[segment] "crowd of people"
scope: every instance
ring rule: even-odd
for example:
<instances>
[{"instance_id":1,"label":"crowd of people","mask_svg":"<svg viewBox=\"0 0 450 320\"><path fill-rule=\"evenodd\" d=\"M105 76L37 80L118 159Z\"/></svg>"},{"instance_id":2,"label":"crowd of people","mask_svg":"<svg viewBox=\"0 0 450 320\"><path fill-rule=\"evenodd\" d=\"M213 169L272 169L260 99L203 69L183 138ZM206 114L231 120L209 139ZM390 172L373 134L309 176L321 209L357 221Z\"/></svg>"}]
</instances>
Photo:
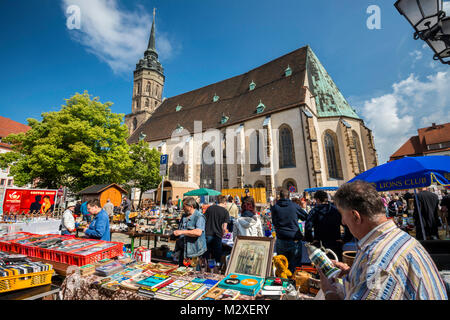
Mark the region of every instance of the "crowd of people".
<instances>
[{"instance_id":1,"label":"crowd of people","mask_svg":"<svg viewBox=\"0 0 450 320\"><path fill-rule=\"evenodd\" d=\"M255 201L248 191L242 198L224 195L218 195L215 202L202 212L200 203L193 197L179 198L173 206L183 211L178 230L174 231L172 236L176 241L175 251L180 266L201 264L213 259L219 269L224 262L225 254L222 239L231 234L234 241L237 236L260 237L275 235L275 254L286 256L291 273L302 264L304 243L309 242L317 247L331 249L341 261L345 243L354 243L358 251L354 261L355 267L350 268L342 262L332 261L340 270L345 284L343 289L322 276L321 283L327 299L385 299L389 298L424 299L447 298L444 285L431 258L417 240L428 239L439 239L438 227L447 224L450 199L445 191L440 200L436 194L425 189L420 191L416 197L412 194L381 194L370 184L358 180L340 187L334 196L319 190L311 197L291 198L288 190L282 188L275 198L270 198L267 207L257 208ZM72 234L77 226L72 215L78 210L89 225L83 228L85 237L110 241L109 221L115 207L108 201L102 209L99 200L92 200L82 203L70 203L63 217L61 233ZM412 213L416 228L415 238L397 226L394 218ZM128 222L131 205L130 200L124 197L120 208ZM265 216L270 217L269 226L265 224ZM371 286L369 282L377 280L378 286ZM300 226L300 222L304 222L304 230Z\"/></svg>"}]
</instances>

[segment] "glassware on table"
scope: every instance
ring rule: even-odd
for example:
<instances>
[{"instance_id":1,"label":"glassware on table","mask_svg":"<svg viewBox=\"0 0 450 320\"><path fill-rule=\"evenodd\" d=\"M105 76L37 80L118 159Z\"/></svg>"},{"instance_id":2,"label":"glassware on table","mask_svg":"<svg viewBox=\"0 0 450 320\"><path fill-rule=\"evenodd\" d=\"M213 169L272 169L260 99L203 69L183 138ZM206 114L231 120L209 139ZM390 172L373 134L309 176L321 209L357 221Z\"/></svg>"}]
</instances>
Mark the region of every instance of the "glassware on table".
<instances>
[{"instance_id":1,"label":"glassware on table","mask_svg":"<svg viewBox=\"0 0 450 320\"><path fill-rule=\"evenodd\" d=\"M216 263L215 259L208 259L208 266L210 270L211 273L215 272L214 271L215 265L216 267Z\"/></svg>"},{"instance_id":2,"label":"glassware on table","mask_svg":"<svg viewBox=\"0 0 450 320\"><path fill-rule=\"evenodd\" d=\"M190 266L191 265L191 261L190 258L184 258L183 263L183 264L186 268Z\"/></svg>"}]
</instances>

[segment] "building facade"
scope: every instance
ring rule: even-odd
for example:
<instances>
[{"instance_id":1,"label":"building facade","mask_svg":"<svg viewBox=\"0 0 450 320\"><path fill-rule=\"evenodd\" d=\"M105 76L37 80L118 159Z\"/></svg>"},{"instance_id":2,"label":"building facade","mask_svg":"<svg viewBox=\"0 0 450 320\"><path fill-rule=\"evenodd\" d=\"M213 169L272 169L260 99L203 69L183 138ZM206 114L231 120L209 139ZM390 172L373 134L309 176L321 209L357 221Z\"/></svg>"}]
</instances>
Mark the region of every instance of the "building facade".
<instances>
[{"instance_id":1,"label":"building facade","mask_svg":"<svg viewBox=\"0 0 450 320\"><path fill-rule=\"evenodd\" d=\"M450 123L438 125L432 122L432 126L418 129L418 135L410 137L399 149L390 156L390 161L399 159L408 156L416 156L439 155L450 155Z\"/></svg>"},{"instance_id":2,"label":"building facade","mask_svg":"<svg viewBox=\"0 0 450 320\"><path fill-rule=\"evenodd\" d=\"M152 109L145 120L139 120L141 116L140 109L133 109L126 119L131 135L128 142L135 143L142 139L161 152L169 155L169 180L194 182L200 186L220 190L224 188L265 187L269 196L282 187L294 189L298 192L310 187L339 186L360 173L377 165L378 161L371 130L365 126L364 122L349 105L310 47L306 46L240 75L164 100L156 109ZM156 71L143 68L144 72L164 76ZM140 61L135 72L135 84L137 72L142 69ZM133 118L139 119L134 127Z\"/></svg>"},{"instance_id":3,"label":"building facade","mask_svg":"<svg viewBox=\"0 0 450 320\"><path fill-rule=\"evenodd\" d=\"M17 134L22 132L26 132L32 128L28 126L20 123L7 118L0 116L0 153L6 153L12 151L11 145L1 140L6 137L10 134ZM5 189L9 187L15 187L13 177L9 175L10 171L10 168L0 168L0 204L2 201L2 199Z\"/></svg>"}]
</instances>

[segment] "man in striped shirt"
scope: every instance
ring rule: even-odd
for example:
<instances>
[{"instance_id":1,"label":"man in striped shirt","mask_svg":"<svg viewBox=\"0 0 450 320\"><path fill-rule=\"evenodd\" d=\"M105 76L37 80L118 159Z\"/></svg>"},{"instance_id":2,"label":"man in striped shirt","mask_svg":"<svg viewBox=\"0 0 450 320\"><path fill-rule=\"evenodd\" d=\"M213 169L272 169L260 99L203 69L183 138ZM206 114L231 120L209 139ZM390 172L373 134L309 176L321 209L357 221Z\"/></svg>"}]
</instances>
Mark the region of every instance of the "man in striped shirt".
<instances>
[{"instance_id":1,"label":"man in striped shirt","mask_svg":"<svg viewBox=\"0 0 450 320\"><path fill-rule=\"evenodd\" d=\"M392 220L387 219L382 201L376 190L371 184L360 180L341 186L334 196L335 203L342 217L342 223L348 226L352 234L359 240L357 254L351 268L342 263L334 262L336 266L342 270L340 277L343 277L343 288L325 277L321 271L321 285L327 299L366 300L378 299L383 300L448 300L445 286L432 259L420 243L408 234L399 229Z\"/></svg>"}]
</instances>

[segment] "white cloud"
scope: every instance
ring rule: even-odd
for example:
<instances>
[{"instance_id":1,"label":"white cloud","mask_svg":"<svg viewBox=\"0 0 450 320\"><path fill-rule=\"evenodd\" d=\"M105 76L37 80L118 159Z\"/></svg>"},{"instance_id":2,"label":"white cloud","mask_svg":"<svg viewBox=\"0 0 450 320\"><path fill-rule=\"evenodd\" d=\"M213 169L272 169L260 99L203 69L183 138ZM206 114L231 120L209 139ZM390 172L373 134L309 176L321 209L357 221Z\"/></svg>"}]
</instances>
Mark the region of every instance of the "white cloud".
<instances>
[{"instance_id":1,"label":"white cloud","mask_svg":"<svg viewBox=\"0 0 450 320\"><path fill-rule=\"evenodd\" d=\"M81 11L81 26L80 30L73 29L68 31L72 37L86 47L86 50L98 57L100 60L108 64L115 73L129 72L134 69L135 65L142 56L147 47L152 21L152 17L143 7L139 7L136 11L132 12L119 8L117 0L62 0L64 13L69 5L75 5L79 7ZM158 27L155 33L157 33L156 46L161 59L168 59L173 53L173 47L166 34L158 32Z\"/></svg>"},{"instance_id":2,"label":"white cloud","mask_svg":"<svg viewBox=\"0 0 450 320\"><path fill-rule=\"evenodd\" d=\"M416 50L412 51L414 52L408 53L414 58L414 62L415 61L422 59L423 55L422 51Z\"/></svg>"},{"instance_id":3,"label":"white cloud","mask_svg":"<svg viewBox=\"0 0 450 320\"><path fill-rule=\"evenodd\" d=\"M392 85L392 92L369 99L365 100L362 104L362 115L368 127L373 130L374 137L380 163L385 163L394 152L412 136L417 134L417 129L429 126L433 123L445 123L450 121L450 90L448 90L450 81L450 71L441 72L428 76L423 81L413 74L401 81Z\"/></svg>"}]
</instances>

